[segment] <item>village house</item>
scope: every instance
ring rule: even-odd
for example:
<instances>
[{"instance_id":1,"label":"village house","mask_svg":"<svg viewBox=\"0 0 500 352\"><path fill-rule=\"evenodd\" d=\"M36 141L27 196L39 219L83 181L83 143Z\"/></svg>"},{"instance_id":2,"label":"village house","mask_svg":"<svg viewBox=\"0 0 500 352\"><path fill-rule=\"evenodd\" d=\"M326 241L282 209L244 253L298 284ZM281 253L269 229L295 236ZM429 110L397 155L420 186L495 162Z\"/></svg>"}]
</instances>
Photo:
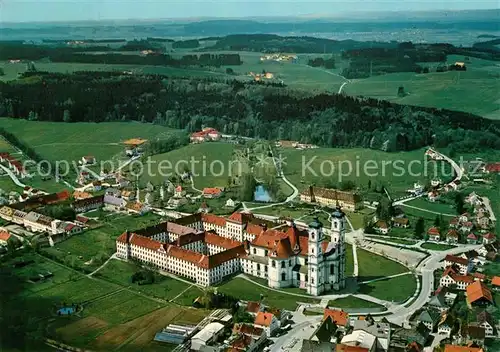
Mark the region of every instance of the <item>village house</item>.
<instances>
[{"instance_id":1,"label":"village house","mask_svg":"<svg viewBox=\"0 0 500 352\"><path fill-rule=\"evenodd\" d=\"M388 323L380 322L375 322L372 318L361 320L359 319L354 322L351 333L342 337L341 343L346 345L366 348L370 351L388 351L390 342L391 328Z\"/></svg>"},{"instance_id":2,"label":"village house","mask_svg":"<svg viewBox=\"0 0 500 352\"><path fill-rule=\"evenodd\" d=\"M444 272L439 282L440 286L445 287L450 287L455 288L459 290L464 290L471 284L475 282L474 277L469 275L461 275L455 272L452 267L448 267Z\"/></svg>"},{"instance_id":3,"label":"village house","mask_svg":"<svg viewBox=\"0 0 500 352\"><path fill-rule=\"evenodd\" d=\"M80 191L75 191L73 194L73 199L75 200L79 200L91 198L93 197L91 193Z\"/></svg>"},{"instance_id":4,"label":"village house","mask_svg":"<svg viewBox=\"0 0 500 352\"><path fill-rule=\"evenodd\" d=\"M394 227L403 228L409 228L410 224L409 219L407 218L393 218L392 223L392 224Z\"/></svg>"},{"instance_id":5,"label":"village house","mask_svg":"<svg viewBox=\"0 0 500 352\"><path fill-rule=\"evenodd\" d=\"M324 320L328 318L331 318L333 322L337 325L337 327L343 331L347 331L349 329L350 325L349 318L349 314L346 312L342 310L325 308L324 312L323 319Z\"/></svg>"},{"instance_id":6,"label":"village house","mask_svg":"<svg viewBox=\"0 0 500 352\"><path fill-rule=\"evenodd\" d=\"M464 321L459 329L457 339L459 343L464 344L478 343L480 345L484 345L484 341L486 336L486 332L485 329L473 323L468 324L468 323Z\"/></svg>"},{"instance_id":7,"label":"village house","mask_svg":"<svg viewBox=\"0 0 500 352\"><path fill-rule=\"evenodd\" d=\"M436 202L440 197L438 192L434 191L430 191L427 196L429 201L432 202Z\"/></svg>"},{"instance_id":8,"label":"village house","mask_svg":"<svg viewBox=\"0 0 500 352\"><path fill-rule=\"evenodd\" d=\"M267 339L267 335L264 329L254 326L250 324L235 324L233 328L233 332L235 339L232 339L231 346L233 351L240 351L251 352L255 351L260 350L262 346L266 343Z\"/></svg>"},{"instance_id":9,"label":"village house","mask_svg":"<svg viewBox=\"0 0 500 352\"><path fill-rule=\"evenodd\" d=\"M240 203L236 201L231 198L230 198L226 201L225 206L225 207L230 208L234 208Z\"/></svg>"},{"instance_id":10,"label":"village house","mask_svg":"<svg viewBox=\"0 0 500 352\"><path fill-rule=\"evenodd\" d=\"M190 349L196 351L206 351L204 350L213 351L217 351L217 349L210 349L210 345L214 344L224 333L225 327L224 325L218 322L211 322L203 328L191 338L191 344Z\"/></svg>"},{"instance_id":11,"label":"village house","mask_svg":"<svg viewBox=\"0 0 500 352\"><path fill-rule=\"evenodd\" d=\"M0 230L0 245L7 246L8 242L12 235L8 232L5 230Z\"/></svg>"},{"instance_id":12,"label":"village house","mask_svg":"<svg viewBox=\"0 0 500 352\"><path fill-rule=\"evenodd\" d=\"M184 197L186 193L182 186L180 185L179 185L175 188L174 193L174 197L179 198Z\"/></svg>"},{"instance_id":13,"label":"village house","mask_svg":"<svg viewBox=\"0 0 500 352\"><path fill-rule=\"evenodd\" d=\"M91 178L91 177L88 171L81 171L78 176L77 179L77 183L81 185L84 185L88 183Z\"/></svg>"},{"instance_id":14,"label":"village house","mask_svg":"<svg viewBox=\"0 0 500 352\"><path fill-rule=\"evenodd\" d=\"M477 244L478 242L478 238L474 233L470 233L467 237L467 243L470 244Z\"/></svg>"},{"instance_id":15,"label":"village house","mask_svg":"<svg viewBox=\"0 0 500 352\"><path fill-rule=\"evenodd\" d=\"M373 229L378 233L381 234L385 235L389 233L390 229L386 221L382 220L378 220L374 225Z\"/></svg>"},{"instance_id":16,"label":"village house","mask_svg":"<svg viewBox=\"0 0 500 352\"><path fill-rule=\"evenodd\" d=\"M440 315L439 311L436 310L431 308L424 308L421 312L417 319L417 324L420 323L422 324L430 330L433 332L440 320Z\"/></svg>"},{"instance_id":17,"label":"village house","mask_svg":"<svg viewBox=\"0 0 500 352\"><path fill-rule=\"evenodd\" d=\"M223 188L220 188L217 187L213 188L204 188L202 193L204 198L210 198L208 199L214 198L218 198L222 196L224 191Z\"/></svg>"},{"instance_id":18,"label":"village house","mask_svg":"<svg viewBox=\"0 0 500 352\"><path fill-rule=\"evenodd\" d=\"M75 221L76 225L80 226L81 227L87 227L90 220L89 218L79 215L77 217L76 215Z\"/></svg>"},{"instance_id":19,"label":"village house","mask_svg":"<svg viewBox=\"0 0 500 352\"><path fill-rule=\"evenodd\" d=\"M432 241L439 242L440 240L440 232L438 228L436 227L432 227L427 231L428 237L429 235L429 240Z\"/></svg>"},{"instance_id":20,"label":"village house","mask_svg":"<svg viewBox=\"0 0 500 352\"><path fill-rule=\"evenodd\" d=\"M146 205L140 202L127 202L125 206L125 210L130 214L134 214L143 215L149 212L150 208Z\"/></svg>"},{"instance_id":21,"label":"village house","mask_svg":"<svg viewBox=\"0 0 500 352\"><path fill-rule=\"evenodd\" d=\"M103 207L104 203L104 195L99 195L101 196L96 196L75 201L72 203L72 207L76 213L83 213Z\"/></svg>"},{"instance_id":22,"label":"village house","mask_svg":"<svg viewBox=\"0 0 500 352\"><path fill-rule=\"evenodd\" d=\"M258 313L262 311L265 311L265 306L259 302L249 301L246 306L246 312L255 316Z\"/></svg>"},{"instance_id":23,"label":"village house","mask_svg":"<svg viewBox=\"0 0 500 352\"><path fill-rule=\"evenodd\" d=\"M364 206L360 195L354 192L346 192L337 190L310 186L300 193L300 201L308 203L317 203L323 206L334 207L339 206L350 211L355 211L360 209Z\"/></svg>"},{"instance_id":24,"label":"village house","mask_svg":"<svg viewBox=\"0 0 500 352\"><path fill-rule=\"evenodd\" d=\"M446 313L442 313L440 320L438 324L438 328L437 332L441 335L445 335L446 337L450 337L455 321L451 315Z\"/></svg>"},{"instance_id":25,"label":"village house","mask_svg":"<svg viewBox=\"0 0 500 352\"><path fill-rule=\"evenodd\" d=\"M445 292L441 291L439 292L434 294L431 298L428 303L429 307L430 307L437 310L441 312L441 313L448 310L448 306L446 302L445 296Z\"/></svg>"},{"instance_id":26,"label":"village house","mask_svg":"<svg viewBox=\"0 0 500 352\"><path fill-rule=\"evenodd\" d=\"M481 310L476 316L476 320L475 324L478 326L482 327L485 331L486 338L487 337L491 337L496 336L497 332L493 317L490 313L485 310Z\"/></svg>"},{"instance_id":27,"label":"village house","mask_svg":"<svg viewBox=\"0 0 500 352\"><path fill-rule=\"evenodd\" d=\"M498 291L500 291L500 276L494 276L491 280L491 284L493 288L493 290Z\"/></svg>"},{"instance_id":28,"label":"village house","mask_svg":"<svg viewBox=\"0 0 500 352\"><path fill-rule=\"evenodd\" d=\"M135 192L130 190L124 190L121 192L121 196L124 200L129 201L134 201L135 199Z\"/></svg>"},{"instance_id":29,"label":"village house","mask_svg":"<svg viewBox=\"0 0 500 352\"><path fill-rule=\"evenodd\" d=\"M451 267L456 267L461 275L465 275L469 273L472 269L474 265L473 264L471 260L465 259L461 257L451 255L447 255L444 260L444 268Z\"/></svg>"},{"instance_id":30,"label":"village house","mask_svg":"<svg viewBox=\"0 0 500 352\"><path fill-rule=\"evenodd\" d=\"M83 165L94 165L96 162L96 158L94 156L88 155L90 156L86 156L82 157L81 162L79 162Z\"/></svg>"},{"instance_id":31,"label":"village house","mask_svg":"<svg viewBox=\"0 0 500 352\"><path fill-rule=\"evenodd\" d=\"M456 230L451 229L447 232L446 237L446 241L450 244L457 244L459 241L459 235Z\"/></svg>"},{"instance_id":32,"label":"village house","mask_svg":"<svg viewBox=\"0 0 500 352\"><path fill-rule=\"evenodd\" d=\"M120 197L112 196L114 195L105 194L103 200L104 205L104 209L108 211L120 211L124 210L125 206L127 203L125 200Z\"/></svg>"},{"instance_id":33,"label":"village house","mask_svg":"<svg viewBox=\"0 0 500 352\"><path fill-rule=\"evenodd\" d=\"M494 304L492 293L484 283L480 281L477 281L466 287L466 297L467 303L469 307L476 306L485 306Z\"/></svg>"},{"instance_id":34,"label":"village house","mask_svg":"<svg viewBox=\"0 0 500 352\"><path fill-rule=\"evenodd\" d=\"M490 244L496 241L496 236L492 233L490 232L484 235L483 236L483 244Z\"/></svg>"},{"instance_id":35,"label":"village house","mask_svg":"<svg viewBox=\"0 0 500 352\"><path fill-rule=\"evenodd\" d=\"M255 317L254 324L257 327L261 328L266 332L267 336L273 336L276 331L280 328L280 323L278 319L271 313L262 312L258 312Z\"/></svg>"},{"instance_id":36,"label":"village house","mask_svg":"<svg viewBox=\"0 0 500 352\"><path fill-rule=\"evenodd\" d=\"M478 347L460 346L456 345L446 344L443 352L485 352L482 348Z\"/></svg>"}]
</instances>

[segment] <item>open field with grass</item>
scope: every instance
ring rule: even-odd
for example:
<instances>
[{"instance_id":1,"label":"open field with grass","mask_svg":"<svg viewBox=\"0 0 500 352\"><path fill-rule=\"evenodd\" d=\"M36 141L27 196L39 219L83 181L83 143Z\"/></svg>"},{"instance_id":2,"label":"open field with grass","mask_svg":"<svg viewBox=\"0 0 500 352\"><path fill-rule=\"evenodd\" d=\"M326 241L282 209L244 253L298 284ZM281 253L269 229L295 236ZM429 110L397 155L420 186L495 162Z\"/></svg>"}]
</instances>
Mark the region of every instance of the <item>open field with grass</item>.
<instances>
[{"instance_id":1,"label":"open field with grass","mask_svg":"<svg viewBox=\"0 0 500 352\"><path fill-rule=\"evenodd\" d=\"M434 243L426 242L428 243L423 243L421 246L421 248L435 251L442 251L446 250L457 247L453 245L442 244L438 243Z\"/></svg>"},{"instance_id":2,"label":"open field with grass","mask_svg":"<svg viewBox=\"0 0 500 352\"><path fill-rule=\"evenodd\" d=\"M55 275L51 278L40 283L26 283L22 291L17 293L8 304L14 304L22 300L24 313L46 325L48 336L76 347L89 348L96 351L109 351L120 347L124 350L169 351L175 346L152 343L153 335L171 322L195 324L202 320L208 313L207 311L161 303L116 284L97 278L88 278L64 266L32 253L26 253L22 258L35 260L35 262L24 267L13 269L13 275L24 281L35 273L49 271ZM72 316L56 316L56 309L74 303L83 305L83 310ZM19 261L19 257L12 261Z\"/></svg>"},{"instance_id":3,"label":"open field with grass","mask_svg":"<svg viewBox=\"0 0 500 352\"><path fill-rule=\"evenodd\" d=\"M373 302L368 301L352 296L346 297L328 301L328 306L331 307L346 309L361 308L383 308L383 306Z\"/></svg>"},{"instance_id":4,"label":"open field with grass","mask_svg":"<svg viewBox=\"0 0 500 352\"><path fill-rule=\"evenodd\" d=\"M411 274L401 276L378 281L366 284L360 285L358 293L366 294L374 297L380 299L397 302L403 302L414 294L417 286L415 277Z\"/></svg>"},{"instance_id":5,"label":"open field with grass","mask_svg":"<svg viewBox=\"0 0 500 352\"><path fill-rule=\"evenodd\" d=\"M22 192L22 188L16 185L12 180L7 174L5 174L0 176L0 190L2 190L7 193L13 191L18 192Z\"/></svg>"},{"instance_id":6,"label":"open field with grass","mask_svg":"<svg viewBox=\"0 0 500 352\"><path fill-rule=\"evenodd\" d=\"M409 271L409 269L402 265L396 262L376 254L367 251L359 248L357 248L358 263L359 267L358 277L358 281L366 281L382 277L394 275L402 273Z\"/></svg>"},{"instance_id":7,"label":"open field with grass","mask_svg":"<svg viewBox=\"0 0 500 352\"><path fill-rule=\"evenodd\" d=\"M203 293L199 288L195 286L191 288L191 285L179 280L157 274L155 283L147 285L140 285L131 282L131 277L138 269L134 264L125 262L118 260L112 260L102 269L96 274L97 276L122 286L126 286L134 290L139 291L144 294L166 300L172 300L175 298L180 298L185 295L189 297L196 295L195 298L199 296ZM183 299L184 304L190 306L193 300ZM176 303L182 304L181 303L176 301Z\"/></svg>"},{"instance_id":8,"label":"open field with grass","mask_svg":"<svg viewBox=\"0 0 500 352\"><path fill-rule=\"evenodd\" d=\"M270 306L294 311L297 306L297 302L312 302L317 303L320 301L312 298L300 297L266 289L260 286L241 278L234 278L227 282L222 284L217 287L218 292L221 292L232 296L242 300L253 301L259 301L262 293L264 296L264 303Z\"/></svg>"},{"instance_id":9,"label":"open field with grass","mask_svg":"<svg viewBox=\"0 0 500 352\"><path fill-rule=\"evenodd\" d=\"M299 150L287 148L278 150L286 159L284 171L286 177L302 191L311 184L321 185L327 183L339 184L343 181L349 180L354 182L356 186L367 190L369 180L373 189L377 185L384 185L388 190L393 198L406 195L406 190L412 186L415 181L425 185L428 180L434 178L434 170L439 178L448 172L449 168L448 164L442 163L436 164L440 167L435 168L436 163L432 161L426 162L423 149L407 152L388 153L375 150L356 148L350 149L322 148L306 150ZM410 176L409 171L412 160L411 170L413 174L419 174L422 176Z\"/></svg>"},{"instance_id":10,"label":"open field with grass","mask_svg":"<svg viewBox=\"0 0 500 352\"><path fill-rule=\"evenodd\" d=\"M424 198L418 198L407 202L406 201L405 205L412 206L423 209L438 213L445 214L453 215L457 214L455 205L451 201L450 203L440 202L439 201L435 202L431 202Z\"/></svg>"},{"instance_id":11,"label":"open field with grass","mask_svg":"<svg viewBox=\"0 0 500 352\"><path fill-rule=\"evenodd\" d=\"M232 163L233 159L233 151L235 147L233 144L218 142L210 143L192 144L170 152L156 155L151 158L152 165L154 172L150 175L144 174L140 181L145 182L150 181L157 184L165 180L166 176L160 176L158 167L159 163L169 167L166 172L182 174L185 170L189 170L193 172L194 187L201 190L205 187L226 187L228 183L228 177L231 175L240 175L236 162ZM245 165L242 164L242 171L246 170ZM186 184L188 190L190 185Z\"/></svg>"},{"instance_id":12,"label":"open field with grass","mask_svg":"<svg viewBox=\"0 0 500 352\"><path fill-rule=\"evenodd\" d=\"M40 155L50 161L64 160L69 161L79 161L83 156L92 155L96 157L98 162L119 159L125 148L121 142L130 138L163 139L174 133L185 133L157 125L132 122L88 123L70 123L31 121L15 119L0 118L0 123L3 128L14 134L25 143L31 147Z\"/></svg>"},{"instance_id":13,"label":"open field with grass","mask_svg":"<svg viewBox=\"0 0 500 352\"><path fill-rule=\"evenodd\" d=\"M101 227L89 230L74 236L58 244L54 247L42 248L44 254L63 262L67 265L89 273L98 267L109 257L116 251L116 238L127 229L131 231L144 227L158 223L161 218L151 213L144 216L113 215L108 217Z\"/></svg>"},{"instance_id":14,"label":"open field with grass","mask_svg":"<svg viewBox=\"0 0 500 352\"><path fill-rule=\"evenodd\" d=\"M500 118L498 94L500 87L500 66L495 62L471 58L471 62L466 64L468 69L464 72L453 71L441 73L432 72L428 74L417 74L409 72L388 74L364 79L354 80L343 88L347 95L366 96L402 104L441 108L468 112L496 119ZM449 56L448 65L458 61L464 61L463 57ZM401 98L397 96L398 88L404 86L407 96Z\"/></svg>"}]
</instances>

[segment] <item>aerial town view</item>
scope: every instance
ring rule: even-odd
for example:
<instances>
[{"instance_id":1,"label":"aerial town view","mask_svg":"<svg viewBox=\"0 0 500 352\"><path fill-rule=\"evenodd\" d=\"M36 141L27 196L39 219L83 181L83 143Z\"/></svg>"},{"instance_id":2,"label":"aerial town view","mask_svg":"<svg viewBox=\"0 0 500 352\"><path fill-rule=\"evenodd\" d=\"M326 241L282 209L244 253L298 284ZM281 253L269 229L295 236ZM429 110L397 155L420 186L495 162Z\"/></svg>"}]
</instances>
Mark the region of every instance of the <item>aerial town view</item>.
<instances>
[{"instance_id":1,"label":"aerial town view","mask_svg":"<svg viewBox=\"0 0 500 352\"><path fill-rule=\"evenodd\" d=\"M349 1L311 2L271 0L195 1L48 1L0 0L0 352L42 351L301 352L500 352L500 8L497 0L459 1Z\"/></svg>"}]
</instances>

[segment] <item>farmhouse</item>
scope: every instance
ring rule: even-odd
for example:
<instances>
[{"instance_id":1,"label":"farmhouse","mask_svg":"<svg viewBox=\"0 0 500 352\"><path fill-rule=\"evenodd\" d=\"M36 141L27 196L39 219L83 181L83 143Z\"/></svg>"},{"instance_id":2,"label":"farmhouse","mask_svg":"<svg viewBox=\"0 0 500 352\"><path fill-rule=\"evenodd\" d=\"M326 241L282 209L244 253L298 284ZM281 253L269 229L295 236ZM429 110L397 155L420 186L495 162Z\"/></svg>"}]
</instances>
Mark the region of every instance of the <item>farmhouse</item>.
<instances>
[{"instance_id":1,"label":"farmhouse","mask_svg":"<svg viewBox=\"0 0 500 352\"><path fill-rule=\"evenodd\" d=\"M203 191L203 197L206 198L219 198L223 193L223 189L221 188L215 187L217 188L204 188Z\"/></svg>"},{"instance_id":2,"label":"farmhouse","mask_svg":"<svg viewBox=\"0 0 500 352\"><path fill-rule=\"evenodd\" d=\"M308 203L317 203L323 206L334 207L337 205L350 211L353 211L361 209L363 205L362 200L360 195L354 192L349 192L339 191L335 189L329 189L317 187L310 186L300 194L300 201Z\"/></svg>"},{"instance_id":3,"label":"farmhouse","mask_svg":"<svg viewBox=\"0 0 500 352\"><path fill-rule=\"evenodd\" d=\"M436 242L440 241L440 232L438 228L436 227L432 227L428 229L427 233L431 241L436 241Z\"/></svg>"},{"instance_id":4,"label":"farmhouse","mask_svg":"<svg viewBox=\"0 0 500 352\"><path fill-rule=\"evenodd\" d=\"M196 132L191 134L190 139L191 143L201 143L209 141L216 141L220 139L221 135L216 129L207 127L208 128L203 128L202 131Z\"/></svg>"},{"instance_id":5,"label":"farmhouse","mask_svg":"<svg viewBox=\"0 0 500 352\"><path fill-rule=\"evenodd\" d=\"M345 287L345 245L344 241L346 225L345 214L339 208L332 213L331 242L327 242L324 237L323 226L317 219L311 222L307 230L299 230L294 224L285 231L274 230L255 224L251 213L233 213L228 219L211 214L196 214L175 220L176 224L168 222L131 233L127 231L117 239L117 255L125 259L136 258L142 261L151 263L166 271L192 279L202 286L209 286L221 281L225 277L239 271L267 279L268 286L276 288L285 287L299 287L306 290L309 294L318 295L327 290L338 290Z\"/></svg>"},{"instance_id":6,"label":"farmhouse","mask_svg":"<svg viewBox=\"0 0 500 352\"><path fill-rule=\"evenodd\" d=\"M466 288L466 292L467 304L470 306L484 306L493 304L493 297L491 292L482 281L477 281L470 285Z\"/></svg>"}]
</instances>

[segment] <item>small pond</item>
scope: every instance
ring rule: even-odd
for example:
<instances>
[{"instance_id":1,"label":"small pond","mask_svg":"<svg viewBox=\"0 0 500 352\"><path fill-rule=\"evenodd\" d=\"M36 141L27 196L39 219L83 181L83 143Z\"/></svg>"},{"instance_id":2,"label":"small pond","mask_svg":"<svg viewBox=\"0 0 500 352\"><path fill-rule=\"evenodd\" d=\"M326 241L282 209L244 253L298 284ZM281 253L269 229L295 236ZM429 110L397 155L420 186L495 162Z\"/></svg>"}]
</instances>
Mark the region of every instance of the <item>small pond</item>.
<instances>
[{"instance_id":1,"label":"small pond","mask_svg":"<svg viewBox=\"0 0 500 352\"><path fill-rule=\"evenodd\" d=\"M272 199L269 193L265 188L263 185L258 185L255 190L254 195L254 200L260 202L270 202L273 200Z\"/></svg>"}]
</instances>

